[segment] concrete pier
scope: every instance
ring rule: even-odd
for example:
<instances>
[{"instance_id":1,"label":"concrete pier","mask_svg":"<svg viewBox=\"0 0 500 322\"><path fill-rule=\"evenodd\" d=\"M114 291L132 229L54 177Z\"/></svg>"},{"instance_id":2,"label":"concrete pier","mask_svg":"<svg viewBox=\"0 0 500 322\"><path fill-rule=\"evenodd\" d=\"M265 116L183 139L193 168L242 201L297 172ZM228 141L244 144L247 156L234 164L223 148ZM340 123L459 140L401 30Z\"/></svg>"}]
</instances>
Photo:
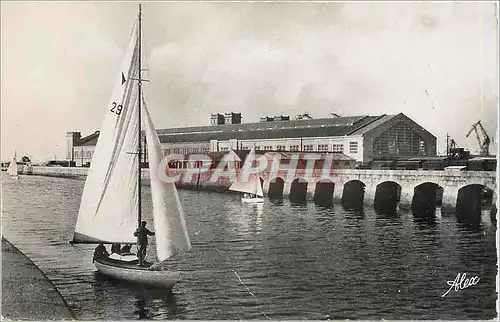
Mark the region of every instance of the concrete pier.
<instances>
[{"instance_id":1,"label":"concrete pier","mask_svg":"<svg viewBox=\"0 0 500 322\"><path fill-rule=\"evenodd\" d=\"M76 320L65 301L56 288L40 269L27 257L8 241L2 237L2 300L1 309L2 319L17 320Z\"/></svg>"}]
</instances>

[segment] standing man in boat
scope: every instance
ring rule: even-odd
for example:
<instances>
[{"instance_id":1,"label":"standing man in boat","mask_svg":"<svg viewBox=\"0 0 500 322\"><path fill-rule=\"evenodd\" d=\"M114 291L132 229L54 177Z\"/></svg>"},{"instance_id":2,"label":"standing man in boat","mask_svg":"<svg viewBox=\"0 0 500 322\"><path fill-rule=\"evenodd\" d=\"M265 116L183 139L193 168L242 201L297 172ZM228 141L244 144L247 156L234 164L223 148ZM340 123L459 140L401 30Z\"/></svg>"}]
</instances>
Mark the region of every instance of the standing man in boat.
<instances>
[{"instance_id":1,"label":"standing man in boat","mask_svg":"<svg viewBox=\"0 0 500 322\"><path fill-rule=\"evenodd\" d=\"M148 236L152 236L156 234L155 233L146 228L146 221L142 221L141 223L141 227L140 227L134 232L134 236L136 236L138 240L138 244L139 248L138 256L140 261L139 265L144 267L144 260L146 255L146 251L148 243Z\"/></svg>"}]
</instances>

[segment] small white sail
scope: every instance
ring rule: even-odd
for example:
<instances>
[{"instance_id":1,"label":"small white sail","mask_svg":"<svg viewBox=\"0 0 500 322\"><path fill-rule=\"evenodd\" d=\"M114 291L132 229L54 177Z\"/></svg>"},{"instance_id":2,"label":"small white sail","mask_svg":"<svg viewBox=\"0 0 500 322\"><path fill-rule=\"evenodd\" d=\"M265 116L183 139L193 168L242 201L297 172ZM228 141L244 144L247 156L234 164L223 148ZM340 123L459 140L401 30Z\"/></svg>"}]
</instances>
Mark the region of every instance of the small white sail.
<instances>
[{"instance_id":1,"label":"small white sail","mask_svg":"<svg viewBox=\"0 0 500 322\"><path fill-rule=\"evenodd\" d=\"M137 226L138 206L138 144L139 140L138 121L138 90L137 81L139 66L138 58L139 52L137 22L134 26L130 42L123 58L120 72L117 76L115 87L109 103L105 108L106 114L100 130L100 133L86 181L82 197L74 235L73 241L83 243L103 242L114 243L136 243L136 238L133 234Z\"/></svg>"},{"instance_id":2,"label":"small white sail","mask_svg":"<svg viewBox=\"0 0 500 322\"><path fill-rule=\"evenodd\" d=\"M189 250L191 246L181 203L174 183L166 183L160 180L158 173L158 168L163 156L160 143L143 97L143 112L147 145L150 176L152 201L153 201L153 218L155 230L157 256L160 262L180 252Z\"/></svg>"},{"instance_id":3,"label":"small white sail","mask_svg":"<svg viewBox=\"0 0 500 322\"><path fill-rule=\"evenodd\" d=\"M255 181L257 190L255 194L260 197L263 197L262 182L261 184L260 178L257 174L256 176L256 180Z\"/></svg>"},{"instance_id":4,"label":"small white sail","mask_svg":"<svg viewBox=\"0 0 500 322\"><path fill-rule=\"evenodd\" d=\"M241 176L230 186L229 190L234 191L238 191L238 192L254 194L262 198L263 193L259 175L254 173L253 173L248 176L248 180L247 180ZM248 155L242 168L242 174L244 169L249 169L252 165L252 164L256 159L255 148L252 148Z\"/></svg>"},{"instance_id":5,"label":"small white sail","mask_svg":"<svg viewBox=\"0 0 500 322\"><path fill-rule=\"evenodd\" d=\"M16 153L14 153L14 156L10 163L10 164L7 170L7 174L11 176L17 176L18 174L17 160Z\"/></svg>"}]
</instances>

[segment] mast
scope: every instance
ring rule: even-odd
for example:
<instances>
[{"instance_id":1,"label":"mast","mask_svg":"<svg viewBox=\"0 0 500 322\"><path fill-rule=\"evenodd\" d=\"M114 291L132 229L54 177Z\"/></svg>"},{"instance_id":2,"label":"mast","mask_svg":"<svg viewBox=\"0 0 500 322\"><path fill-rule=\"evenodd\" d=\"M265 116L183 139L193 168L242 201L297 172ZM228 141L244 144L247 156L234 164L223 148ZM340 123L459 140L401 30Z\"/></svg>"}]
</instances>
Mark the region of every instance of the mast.
<instances>
[{"instance_id":1,"label":"mast","mask_svg":"<svg viewBox=\"0 0 500 322\"><path fill-rule=\"evenodd\" d=\"M138 59L138 93L139 97L138 102L138 136L139 134L138 141L138 228L140 228L142 219L141 202L141 167L142 155L141 136L142 132L141 125L141 103L142 97L141 74L141 67L142 69L141 60L141 53L142 49L141 38L142 38L141 31L142 33L141 26L141 4L139 4L138 27L138 48L139 46Z\"/></svg>"}]
</instances>

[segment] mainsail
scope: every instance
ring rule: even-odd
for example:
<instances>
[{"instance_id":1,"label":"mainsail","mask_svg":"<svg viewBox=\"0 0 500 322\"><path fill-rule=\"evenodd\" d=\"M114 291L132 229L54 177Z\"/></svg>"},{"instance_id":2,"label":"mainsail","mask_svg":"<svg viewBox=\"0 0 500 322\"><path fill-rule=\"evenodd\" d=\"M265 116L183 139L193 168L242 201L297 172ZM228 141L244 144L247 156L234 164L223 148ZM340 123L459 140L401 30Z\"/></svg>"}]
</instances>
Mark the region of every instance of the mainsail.
<instances>
[{"instance_id":1,"label":"mainsail","mask_svg":"<svg viewBox=\"0 0 500 322\"><path fill-rule=\"evenodd\" d=\"M262 197L263 193L259 175L254 173L252 173L246 177L242 176L238 179L230 186L229 190L234 191L253 194L258 195L256 196ZM255 149L256 148L252 148L248 155L242 168L242 173L246 171L248 172L256 158Z\"/></svg>"},{"instance_id":2,"label":"mainsail","mask_svg":"<svg viewBox=\"0 0 500 322\"><path fill-rule=\"evenodd\" d=\"M117 76L115 87L109 103L106 107L106 112L85 185L82 197L74 235L73 242L88 243L100 242L113 243L136 243L136 238L133 234L137 226L138 202L138 159L137 155L139 143L138 122L138 89L137 82L139 67L138 25L135 23L130 42L123 58L120 72Z\"/></svg>"},{"instance_id":3,"label":"mainsail","mask_svg":"<svg viewBox=\"0 0 500 322\"><path fill-rule=\"evenodd\" d=\"M168 183L161 181L157 171L163 156L159 139L155 130L145 102L143 97L142 106L142 110L144 118L150 176L152 201L153 203L153 218L155 229L157 256L160 262L180 252L189 250L191 247L189 236L187 230L183 211L177 191L174 183Z\"/></svg>"},{"instance_id":4,"label":"mainsail","mask_svg":"<svg viewBox=\"0 0 500 322\"><path fill-rule=\"evenodd\" d=\"M16 176L18 175L18 171L16 153L14 153L14 156L10 163L10 164L7 170L7 174L12 176Z\"/></svg>"}]
</instances>

